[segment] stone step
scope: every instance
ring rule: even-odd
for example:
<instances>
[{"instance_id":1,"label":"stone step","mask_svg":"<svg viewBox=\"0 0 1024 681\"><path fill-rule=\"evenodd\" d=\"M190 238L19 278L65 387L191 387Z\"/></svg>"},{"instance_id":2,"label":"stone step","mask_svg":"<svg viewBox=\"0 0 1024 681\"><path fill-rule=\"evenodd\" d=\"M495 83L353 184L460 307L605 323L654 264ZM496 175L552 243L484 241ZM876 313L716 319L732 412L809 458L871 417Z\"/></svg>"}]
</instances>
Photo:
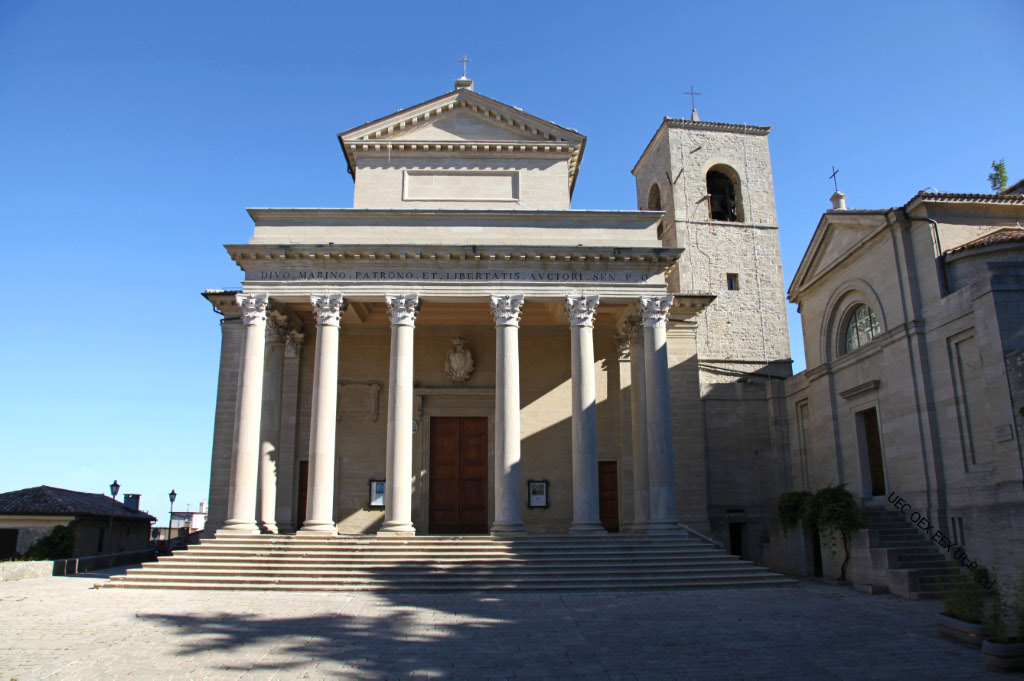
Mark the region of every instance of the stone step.
<instances>
[{"instance_id":1,"label":"stone step","mask_svg":"<svg viewBox=\"0 0 1024 681\"><path fill-rule=\"evenodd\" d=\"M542 585L585 585L598 586L618 584L653 584L663 582L730 582L741 581L753 583L766 579L774 583L796 581L784 577L759 575L738 571L734 572L697 572L690 574L666 575L629 574L609 575L582 575L567 581L556 576L530 575L504 577L496 580L489 576L478 576L468 575L448 583L434 575L411 575L402 579L389 580L386 584L392 586L416 587L423 586L477 587L498 584L513 586ZM113 584L126 585L137 581L158 582L164 584L199 583L227 586L252 585L279 585L344 587L349 586L371 586L381 583L379 579L367 575L347 577L313 576L282 576L276 575L264 577L243 575L156 575L134 580L125 575L120 575L118 580L112 580Z\"/></svg>"},{"instance_id":2,"label":"stone step","mask_svg":"<svg viewBox=\"0 0 1024 681\"><path fill-rule=\"evenodd\" d=\"M117 583L117 588L145 588L203 590L315 591L375 591L398 592L437 592L484 591L489 592L512 591L520 592L539 591L648 591L771 587L790 587L796 585L797 581L783 577L752 580L716 580L705 581L683 580L656 580L652 582L608 583L585 583L581 582L544 584L537 583L531 584L489 583L467 585L433 584L410 585L381 583L332 585L320 583L313 585L271 584L235 584L227 585L218 583L190 582L166 583L162 581L137 580Z\"/></svg>"},{"instance_id":3,"label":"stone step","mask_svg":"<svg viewBox=\"0 0 1024 681\"><path fill-rule=\"evenodd\" d=\"M362 557L358 559L308 558L290 556L264 557L233 556L229 557L194 557L184 556L162 557L156 562L159 567L184 567L202 565L233 566L241 568L256 565L274 567L292 565L299 565L319 568L342 567L387 567L396 565L449 566L461 567L479 565L499 566L517 569L529 565L543 566L554 565L606 566L611 565L636 566L664 564L693 565L711 565L745 563L727 554L710 554L688 557L683 559L639 560L629 557L592 558L551 556L529 560L519 558L485 559L458 556L439 558L403 557L383 558Z\"/></svg>"},{"instance_id":4,"label":"stone step","mask_svg":"<svg viewBox=\"0 0 1024 681\"><path fill-rule=\"evenodd\" d=\"M412 537L408 538L332 537L309 539L301 536L218 537L111 579L107 586L132 587L328 590L358 589L455 591L460 590L683 588L713 584L794 584L791 580L729 555L705 541L682 535L585 537L557 536L510 540L487 537Z\"/></svg>"},{"instance_id":5,"label":"stone step","mask_svg":"<svg viewBox=\"0 0 1024 681\"><path fill-rule=\"evenodd\" d=\"M207 567L182 570L163 568L138 569L117 577L121 579L144 574L147 579L197 579L201 577L222 579L228 581L238 580L275 581L304 579L346 581L374 580L385 576L390 581L401 581L429 579L433 581L458 580L490 580L515 581L537 579L575 579L632 578L635 574L635 565L615 568L596 568L590 567L500 570L490 569L422 569L398 567L384 571L371 569L306 570L284 569L261 570L257 568L238 570ZM720 565L711 567L650 566L645 568L640 576L644 578L665 577L682 577L705 578L714 575L719 577L763 574L763 569L752 565Z\"/></svg>"},{"instance_id":6,"label":"stone step","mask_svg":"<svg viewBox=\"0 0 1024 681\"><path fill-rule=\"evenodd\" d=\"M565 558L589 559L622 556L636 559L685 558L712 555L730 555L720 550L707 547L695 547L691 549L660 549L632 550L596 549L589 551L562 551L558 550L513 552L497 551L440 551L436 552L387 550L348 552L344 551L306 551L228 550L213 550L176 552L175 556L196 558L233 557L265 558L295 556L324 559L353 560L394 558L411 559L439 559L455 557L486 559L510 559L531 560L554 556Z\"/></svg>"}]
</instances>

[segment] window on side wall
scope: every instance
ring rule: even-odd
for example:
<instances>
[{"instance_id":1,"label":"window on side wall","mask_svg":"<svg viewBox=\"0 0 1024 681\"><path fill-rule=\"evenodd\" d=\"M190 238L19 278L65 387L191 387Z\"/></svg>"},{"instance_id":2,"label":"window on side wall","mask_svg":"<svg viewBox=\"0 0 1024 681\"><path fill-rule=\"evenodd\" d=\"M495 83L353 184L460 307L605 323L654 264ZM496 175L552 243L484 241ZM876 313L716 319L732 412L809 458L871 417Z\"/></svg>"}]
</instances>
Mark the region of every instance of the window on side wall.
<instances>
[{"instance_id":1,"label":"window on side wall","mask_svg":"<svg viewBox=\"0 0 1024 681\"><path fill-rule=\"evenodd\" d=\"M871 308L865 304L860 304L850 312L845 328L845 337L844 354L857 349L868 343L881 334L881 330L877 317Z\"/></svg>"}]
</instances>

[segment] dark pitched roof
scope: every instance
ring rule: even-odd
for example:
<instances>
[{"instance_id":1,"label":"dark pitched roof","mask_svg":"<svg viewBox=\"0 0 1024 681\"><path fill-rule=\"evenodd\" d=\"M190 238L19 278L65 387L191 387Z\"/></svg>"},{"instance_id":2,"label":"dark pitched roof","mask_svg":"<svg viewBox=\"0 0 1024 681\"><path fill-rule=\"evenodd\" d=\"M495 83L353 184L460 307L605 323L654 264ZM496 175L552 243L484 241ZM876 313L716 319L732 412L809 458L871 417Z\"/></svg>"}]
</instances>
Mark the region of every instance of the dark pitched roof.
<instances>
[{"instance_id":1,"label":"dark pitched roof","mask_svg":"<svg viewBox=\"0 0 1024 681\"><path fill-rule=\"evenodd\" d=\"M0 514L9 515L63 515L131 518L149 520L156 519L144 512L133 510L105 495L75 491L47 486L39 486L0 494Z\"/></svg>"},{"instance_id":2,"label":"dark pitched roof","mask_svg":"<svg viewBox=\"0 0 1024 681\"><path fill-rule=\"evenodd\" d=\"M1007 227L990 233L954 248L945 251L945 254L951 254L990 246L1010 243L1024 241L1024 229L1013 227Z\"/></svg>"}]
</instances>

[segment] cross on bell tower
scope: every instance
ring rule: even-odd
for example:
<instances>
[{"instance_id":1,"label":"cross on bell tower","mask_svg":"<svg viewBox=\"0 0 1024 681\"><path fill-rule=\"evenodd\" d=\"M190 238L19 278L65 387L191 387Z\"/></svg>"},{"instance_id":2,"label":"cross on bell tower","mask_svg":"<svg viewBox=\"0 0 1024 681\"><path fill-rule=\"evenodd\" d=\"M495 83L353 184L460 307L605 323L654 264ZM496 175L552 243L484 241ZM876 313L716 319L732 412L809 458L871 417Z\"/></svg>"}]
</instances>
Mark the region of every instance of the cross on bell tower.
<instances>
[{"instance_id":1,"label":"cross on bell tower","mask_svg":"<svg viewBox=\"0 0 1024 681\"><path fill-rule=\"evenodd\" d=\"M690 91L683 93L691 96L691 103L692 107L691 116L691 120L695 121L699 120L695 103L695 96L699 96L703 93L693 91L695 90L691 83Z\"/></svg>"}]
</instances>

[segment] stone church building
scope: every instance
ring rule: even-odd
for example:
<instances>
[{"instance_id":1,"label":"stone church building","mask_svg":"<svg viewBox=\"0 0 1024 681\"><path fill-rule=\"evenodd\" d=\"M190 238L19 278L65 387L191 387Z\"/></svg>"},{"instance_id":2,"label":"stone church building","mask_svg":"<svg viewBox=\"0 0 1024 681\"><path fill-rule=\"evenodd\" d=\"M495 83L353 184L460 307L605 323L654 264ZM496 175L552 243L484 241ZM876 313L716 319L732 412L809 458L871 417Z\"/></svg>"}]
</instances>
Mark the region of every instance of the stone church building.
<instances>
[{"instance_id":1,"label":"stone church building","mask_svg":"<svg viewBox=\"0 0 1024 681\"><path fill-rule=\"evenodd\" d=\"M355 186L353 208L250 208L255 230L249 242L225 247L243 274L241 290L203 293L223 318L207 531L219 533L408 534L674 532L683 530L710 535L734 553L800 574L812 571L799 538L780 533L773 518L779 493L844 481L869 506L896 489L942 522L974 527L995 517L969 511L979 498L955 490L983 479L985 492L1017 505L1018 528L1021 488L1016 383L997 360L1019 348L1006 322L1017 310L1014 290L1001 287L1020 252L1012 239L979 247L973 241L1022 214L1021 197L975 199L921 194L902 209L855 211L838 208L825 214L789 294L802 308L809 370L792 376L767 127L665 118L634 166L638 211L572 210L571 198L587 140L584 135L475 92L464 77L452 91L338 135ZM953 474L946 447L962 449L963 473ZM864 439L872 424L880 431L880 447ZM975 405L1006 398L1001 412ZM938 390L939 364L953 372ZM927 239L938 232L944 251Z\"/></svg>"}]
</instances>

